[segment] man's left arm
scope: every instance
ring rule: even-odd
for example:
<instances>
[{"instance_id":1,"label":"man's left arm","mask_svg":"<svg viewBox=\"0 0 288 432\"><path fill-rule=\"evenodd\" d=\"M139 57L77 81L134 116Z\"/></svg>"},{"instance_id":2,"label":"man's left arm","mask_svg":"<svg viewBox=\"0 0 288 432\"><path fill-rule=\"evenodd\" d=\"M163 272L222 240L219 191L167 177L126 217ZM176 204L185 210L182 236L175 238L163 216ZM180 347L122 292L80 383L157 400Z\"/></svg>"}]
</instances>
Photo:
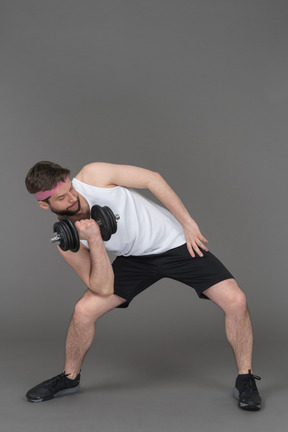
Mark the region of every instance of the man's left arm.
<instances>
[{"instance_id":1,"label":"man's left arm","mask_svg":"<svg viewBox=\"0 0 288 432\"><path fill-rule=\"evenodd\" d=\"M119 165L103 163L94 163L84 167L81 177L86 177L86 181L93 185L103 187L122 186L134 188L148 188L159 200L174 216L179 222L183 228L189 252L194 257L196 252L199 256L203 256L201 249L208 250L204 243L209 243L201 233L197 224L192 218L183 203L179 197L159 173L142 168L128 165Z\"/></svg>"},{"instance_id":2,"label":"man's left arm","mask_svg":"<svg viewBox=\"0 0 288 432\"><path fill-rule=\"evenodd\" d=\"M195 251L199 256L203 256L201 249L208 250L204 243L208 243L207 239L202 235L198 226L187 210L180 198L159 173L151 172L151 177L147 187L165 206L181 224L183 228L188 249L192 257L195 257Z\"/></svg>"}]
</instances>

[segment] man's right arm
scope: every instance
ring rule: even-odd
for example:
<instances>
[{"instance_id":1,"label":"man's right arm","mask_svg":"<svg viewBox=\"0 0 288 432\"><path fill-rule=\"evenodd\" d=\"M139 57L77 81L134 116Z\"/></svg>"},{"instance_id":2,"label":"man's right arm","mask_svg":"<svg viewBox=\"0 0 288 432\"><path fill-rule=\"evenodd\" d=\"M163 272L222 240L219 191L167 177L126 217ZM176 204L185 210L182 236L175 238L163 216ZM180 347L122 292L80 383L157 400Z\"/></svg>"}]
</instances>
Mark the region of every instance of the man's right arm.
<instances>
[{"instance_id":1,"label":"man's right arm","mask_svg":"<svg viewBox=\"0 0 288 432\"><path fill-rule=\"evenodd\" d=\"M114 273L100 233L99 227L94 220L85 220L76 222L76 227L79 233L80 238L88 241L90 249L87 249L81 242L79 251L76 253L69 251L64 252L58 247L59 252L63 258L73 269L79 277L90 290L99 295L104 296L112 295L114 291Z\"/></svg>"}]
</instances>

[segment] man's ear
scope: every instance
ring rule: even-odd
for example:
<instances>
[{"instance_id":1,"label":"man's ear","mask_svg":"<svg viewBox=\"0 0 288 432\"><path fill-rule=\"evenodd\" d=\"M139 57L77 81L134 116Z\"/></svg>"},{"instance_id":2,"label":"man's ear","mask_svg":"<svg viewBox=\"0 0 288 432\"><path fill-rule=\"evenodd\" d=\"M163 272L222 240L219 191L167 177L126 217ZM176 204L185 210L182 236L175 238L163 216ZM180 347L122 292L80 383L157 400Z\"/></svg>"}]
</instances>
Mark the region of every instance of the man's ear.
<instances>
[{"instance_id":1,"label":"man's ear","mask_svg":"<svg viewBox=\"0 0 288 432\"><path fill-rule=\"evenodd\" d=\"M41 208L47 210L45 209L50 209L50 207L48 203L44 201L38 201L38 204Z\"/></svg>"}]
</instances>

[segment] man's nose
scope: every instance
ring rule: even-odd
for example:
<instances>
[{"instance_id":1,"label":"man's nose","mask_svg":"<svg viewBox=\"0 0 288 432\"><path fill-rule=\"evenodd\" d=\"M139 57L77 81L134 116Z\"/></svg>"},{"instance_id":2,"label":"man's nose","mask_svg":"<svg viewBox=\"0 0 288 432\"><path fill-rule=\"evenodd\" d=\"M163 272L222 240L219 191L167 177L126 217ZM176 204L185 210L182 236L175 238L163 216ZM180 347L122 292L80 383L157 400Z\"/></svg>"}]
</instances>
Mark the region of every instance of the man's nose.
<instances>
[{"instance_id":1,"label":"man's nose","mask_svg":"<svg viewBox=\"0 0 288 432\"><path fill-rule=\"evenodd\" d=\"M68 196L68 200L72 202L75 201L75 195L71 192L69 192Z\"/></svg>"}]
</instances>

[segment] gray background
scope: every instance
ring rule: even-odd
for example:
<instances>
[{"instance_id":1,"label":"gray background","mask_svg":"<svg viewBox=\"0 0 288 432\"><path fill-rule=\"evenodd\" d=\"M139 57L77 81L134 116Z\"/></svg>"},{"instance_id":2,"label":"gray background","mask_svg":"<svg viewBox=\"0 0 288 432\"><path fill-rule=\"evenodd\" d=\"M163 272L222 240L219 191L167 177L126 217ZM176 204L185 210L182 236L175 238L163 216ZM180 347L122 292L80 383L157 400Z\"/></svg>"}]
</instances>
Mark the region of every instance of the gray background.
<instances>
[{"instance_id":1,"label":"gray background","mask_svg":"<svg viewBox=\"0 0 288 432\"><path fill-rule=\"evenodd\" d=\"M0 404L2 431L30 430L55 431L63 427L73 431L162 431L219 430L282 431L287 423L287 320L286 223L288 66L287 59L287 2L279 0L204 0L150 1L0 0L1 98L1 268L1 377ZM52 160L70 168L74 176L84 164L96 161L131 164L159 171L180 196L210 243L210 249L226 264L247 294L255 331L255 354L254 371L264 379L258 384L266 404L260 413L241 412L230 395L236 374L233 357L224 335L222 313L211 302L199 301L191 289L171 281L162 281L135 299L128 310L114 310L99 321L95 341L84 365L81 394L40 404L29 404L23 395L31 386L60 372L63 364L63 349L67 325L75 303L85 289L49 243L55 216L38 209L35 200L25 191L24 178L29 168L39 160Z\"/></svg>"}]
</instances>

